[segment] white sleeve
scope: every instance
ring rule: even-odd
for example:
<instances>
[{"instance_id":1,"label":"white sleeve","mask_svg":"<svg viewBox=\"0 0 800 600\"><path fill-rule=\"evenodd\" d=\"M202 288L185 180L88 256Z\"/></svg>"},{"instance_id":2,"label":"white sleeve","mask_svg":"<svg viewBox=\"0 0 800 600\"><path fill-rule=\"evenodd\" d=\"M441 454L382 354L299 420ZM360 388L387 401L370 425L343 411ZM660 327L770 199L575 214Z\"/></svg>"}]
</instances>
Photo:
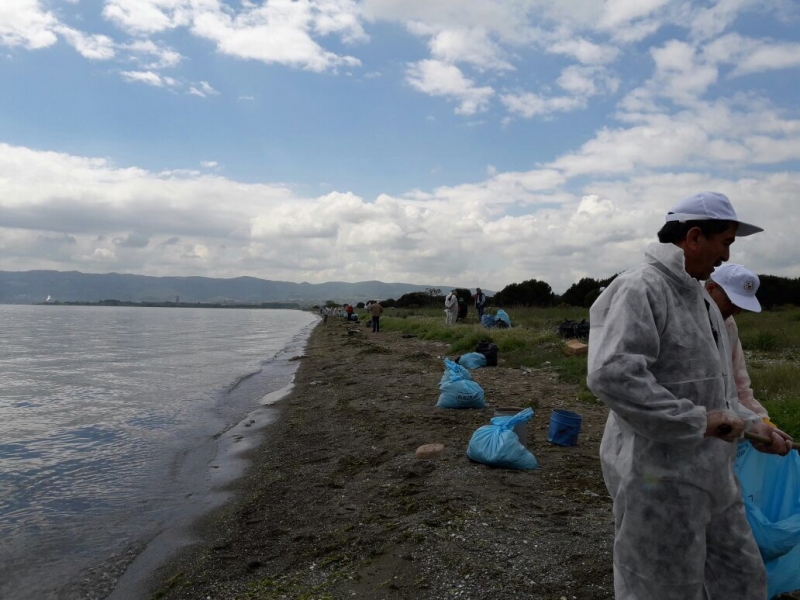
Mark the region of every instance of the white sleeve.
<instances>
[{"instance_id":1,"label":"white sleeve","mask_svg":"<svg viewBox=\"0 0 800 600\"><path fill-rule=\"evenodd\" d=\"M678 398L657 381L649 366L661 358L661 343L655 310L658 301L655 293L650 297L642 282L617 286L603 295L590 309L590 331L587 384L593 393L640 435L661 442L677 442L702 438L707 428L706 409L685 398Z\"/></svg>"}]
</instances>

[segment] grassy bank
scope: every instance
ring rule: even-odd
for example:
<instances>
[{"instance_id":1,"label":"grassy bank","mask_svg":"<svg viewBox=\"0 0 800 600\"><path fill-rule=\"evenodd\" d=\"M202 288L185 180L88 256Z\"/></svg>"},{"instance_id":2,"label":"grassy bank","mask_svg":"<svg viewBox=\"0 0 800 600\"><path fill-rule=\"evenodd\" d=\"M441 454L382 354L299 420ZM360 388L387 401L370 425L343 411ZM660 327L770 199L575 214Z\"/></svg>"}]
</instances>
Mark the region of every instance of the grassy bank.
<instances>
[{"instance_id":1,"label":"grassy bank","mask_svg":"<svg viewBox=\"0 0 800 600\"><path fill-rule=\"evenodd\" d=\"M586 368L586 356L565 356L564 342L556 328L565 319L576 321L588 317L588 309L574 308L517 308L508 311L514 325L511 329L487 329L479 324L473 311L465 321L449 327L445 325L443 310L438 308L407 310L399 309L387 311L381 321L382 329L397 331L424 339L445 341L450 344L448 354L452 356L472 351L480 341L490 341L496 344L507 366L554 370L563 381L576 384L576 395L581 401L598 402L585 386ZM759 314L743 314L737 318L756 397L765 406L776 423L796 438L800 440L800 308L788 307Z\"/></svg>"}]
</instances>

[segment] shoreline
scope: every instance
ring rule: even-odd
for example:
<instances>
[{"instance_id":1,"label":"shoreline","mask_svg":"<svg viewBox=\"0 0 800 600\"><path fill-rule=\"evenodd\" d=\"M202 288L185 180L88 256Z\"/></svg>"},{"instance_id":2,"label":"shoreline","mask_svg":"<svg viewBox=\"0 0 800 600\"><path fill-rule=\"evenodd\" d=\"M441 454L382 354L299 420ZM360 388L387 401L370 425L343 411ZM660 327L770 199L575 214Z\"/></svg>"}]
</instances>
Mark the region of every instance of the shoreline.
<instances>
[{"instance_id":1,"label":"shoreline","mask_svg":"<svg viewBox=\"0 0 800 600\"><path fill-rule=\"evenodd\" d=\"M183 457L176 476L179 486L185 487L186 482L192 482L188 493L179 510L175 507L164 509L161 524L137 535L123 548L102 560L84 567L61 586L52 590L47 597L69 600L84 600L149 598L156 583L155 572L183 549L197 542L192 530L197 521L231 501L232 493L231 487L250 467L249 457L263 440L265 428L279 417L275 404L292 392L299 363L294 361L302 352L319 319L302 328L300 332L288 340L286 345L271 360L285 363L290 379L283 375L274 382L282 386L265 393L250 410L237 421L225 425L212 435L198 441ZM233 383L231 389L260 372L245 375Z\"/></svg>"},{"instance_id":2,"label":"shoreline","mask_svg":"<svg viewBox=\"0 0 800 600\"><path fill-rule=\"evenodd\" d=\"M328 597L437 598L448 596L476 598L613 598L611 556L613 525L610 502L601 477L597 452L607 411L603 406L577 401L575 387L561 383L550 369L506 369L501 355L498 367L479 369L472 376L486 390L486 410L449 410L435 408L447 344L404 337L392 332L371 333L362 325L331 318L312 329L291 393L275 405L279 417L266 428L261 442L247 453L250 463L244 476L227 486L231 499L195 523L191 533L195 541L154 572L150 591L158 598L239 597L268 598L307 595ZM529 425L529 446L542 467L535 471L492 469L468 460L464 452L473 431L490 420L496 407L533 405L536 415ZM551 409L571 409L584 417L578 446L565 448L545 442ZM445 444L445 452L433 461L413 458L416 447L434 442Z\"/></svg>"},{"instance_id":3,"label":"shoreline","mask_svg":"<svg viewBox=\"0 0 800 600\"><path fill-rule=\"evenodd\" d=\"M250 462L247 456L263 442L264 432L279 417L273 405L290 394L294 386L294 381L287 386L266 394L255 409L250 412L239 422L215 436L216 448L213 459L207 466L207 488L198 499L201 504L146 542L143 548L125 568L107 599L112 600L124 600L150 597L157 582L154 576L157 570L184 548L192 546L198 541L192 533L193 526L200 519L231 501L233 492L227 489L249 469Z\"/></svg>"}]
</instances>

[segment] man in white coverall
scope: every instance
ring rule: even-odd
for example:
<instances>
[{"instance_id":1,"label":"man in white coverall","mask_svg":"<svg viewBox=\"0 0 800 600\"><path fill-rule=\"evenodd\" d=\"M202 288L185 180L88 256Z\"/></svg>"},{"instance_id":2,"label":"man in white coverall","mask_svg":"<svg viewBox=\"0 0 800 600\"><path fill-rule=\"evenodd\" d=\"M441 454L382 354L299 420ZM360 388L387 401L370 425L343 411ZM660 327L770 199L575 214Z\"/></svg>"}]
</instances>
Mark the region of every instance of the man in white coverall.
<instances>
[{"instance_id":1,"label":"man in white coverall","mask_svg":"<svg viewBox=\"0 0 800 600\"><path fill-rule=\"evenodd\" d=\"M449 292L445 299L446 325L455 324L457 319L458 303L458 299L456 295L454 290Z\"/></svg>"},{"instance_id":2,"label":"man in white coverall","mask_svg":"<svg viewBox=\"0 0 800 600\"><path fill-rule=\"evenodd\" d=\"M787 436L762 423L758 416L738 403L730 367L730 347L719 310L700 284L719 265L729 259L729 247L736 238L763 230L739 221L728 199L722 194L704 192L684 199L669 212L657 243L647 247L644 263L618 276L591 306L587 385L611 409L599 452L604 478L614 502L615 525L614 564L615 596L617 600L763 600L766 596L766 579L762 560L746 519L733 468L737 440L746 428L773 439L772 452L786 454L791 447Z\"/></svg>"}]
</instances>

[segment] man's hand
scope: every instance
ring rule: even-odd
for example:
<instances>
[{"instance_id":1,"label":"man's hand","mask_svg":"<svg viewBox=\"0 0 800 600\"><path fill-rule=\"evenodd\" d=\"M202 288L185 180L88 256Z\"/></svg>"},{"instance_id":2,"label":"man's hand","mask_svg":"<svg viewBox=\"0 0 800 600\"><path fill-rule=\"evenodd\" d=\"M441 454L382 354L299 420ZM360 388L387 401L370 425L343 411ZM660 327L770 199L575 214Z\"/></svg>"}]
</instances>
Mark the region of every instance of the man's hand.
<instances>
[{"instance_id":1,"label":"man's hand","mask_svg":"<svg viewBox=\"0 0 800 600\"><path fill-rule=\"evenodd\" d=\"M792 450L792 437L780 430L770 426L763 422L759 422L752 427L749 432L772 440L772 444L766 444L750 440L756 450L764 453L773 454L784 456Z\"/></svg>"},{"instance_id":2,"label":"man's hand","mask_svg":"<svg viewBox=\"0 0 800 600\"><path fill-rule=\"evenodd\" d=\"M744 422L732 412L724 410L714 410L707 413L707 429L705 435L707 437L716 437L728 442L733 442L737 440L742 436L744 429Z\"/></svg>"}]
</instances>

